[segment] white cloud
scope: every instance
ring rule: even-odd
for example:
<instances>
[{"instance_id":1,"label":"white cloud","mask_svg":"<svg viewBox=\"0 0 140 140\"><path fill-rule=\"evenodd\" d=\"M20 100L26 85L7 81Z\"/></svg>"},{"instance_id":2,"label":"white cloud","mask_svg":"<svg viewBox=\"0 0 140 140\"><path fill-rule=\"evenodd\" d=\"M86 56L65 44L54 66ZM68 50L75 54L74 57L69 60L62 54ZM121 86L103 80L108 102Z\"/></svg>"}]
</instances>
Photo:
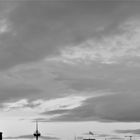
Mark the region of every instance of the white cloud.
<instances>
[{"instance_id":1,"label":"white cloud","mask_svg":"<svg viewBox=\"0 0 140 140\"><path fill-rule=\"evenodd\" d=\"M2 34L10 31L11 29L10 30L10 25L6 19L1 19L0 22L0 34Z\"/></svg>"},{"instance_id":2,"label":"white cloud","mask_svg":"<svg viewBox=\"0 0 140 140\"><path fill-rule=\"evenodd\" d=\"M50 100L45 100L41 99L32 101L28 101L27 99L22 99L15 102L2 103L4 104L3 105L2 113L11 117L14 116L19 119L21 117L23 117L33 119L34 117L41 116L40 114L48 111L59 110L63 110L67 109L70 110L81 106L83 102L84 101L90 97L80 96L70 96L68 97L58 98ZM58 115L49 115L44 117L47 119L49 119L54 117L55 116L60 116Z\"/></svg>"},{"instance_id":3,"label":"white cloud","mask_svg":"<svg viewBox=\"0 0 140 140\"><path fill-rule=\"evenodd\" d=\"M61 51L61 55L56 57L53 57L45 60L60 61L66 63L72 64L83 63L87 64L91 64L95 62L104 63L106 64L119 63L124 60L130 59L134 57L140 57L140 39L139 41L140 35L140 23L139 21L135 22L130 22L128 21L119 27L120 33L112 34L107 36L103 36L99 39L94 39L96 38L90 39L78 45L74 45L68 46L64 49Z\"/></svg>"},{"instance_id":4,"label":"white cloud","mask_svg":"<svg viewBox=\"0 0 140 140\"><path fill-rule=\"evenodd\" d=\"M48 101L42 100L41 103L37 108L38 111L41 112L49 111L59 109L71 109L81 106L82 102L87 99L87 97L77 96L71 96L67 97L61 98L49 100ZM35 103L36 105L36 101L34 103L33 101L33 105Z\"/></svg>"},{"instance_id":5,"label":"white cloud","mask_svg":"<svg viewBox=\"0 0 140 140\"><path fill-rule=\"evenodd\" d=\"M13 109L22 108L27 105L28 105L28 101L25 99L23 99L16 102L12 103L4 103L3 106L5 109L3 110L8 111Z\"/></svg>"}]
</instances>

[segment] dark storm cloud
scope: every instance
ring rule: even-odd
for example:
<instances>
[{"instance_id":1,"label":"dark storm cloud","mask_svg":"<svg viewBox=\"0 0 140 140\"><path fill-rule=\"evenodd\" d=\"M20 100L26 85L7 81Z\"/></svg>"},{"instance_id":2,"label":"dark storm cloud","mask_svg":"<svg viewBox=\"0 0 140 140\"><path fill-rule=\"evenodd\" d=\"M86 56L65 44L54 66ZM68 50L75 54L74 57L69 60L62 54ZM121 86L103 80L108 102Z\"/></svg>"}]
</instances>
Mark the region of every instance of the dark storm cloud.
<instances>
[{"instance_id":1,"label":"dark storm cloud","mask_svg":"<svg viewBox=\"0 0 140 140\"><path fill-rule=\"evenodd\" d=\"M96 63L89 67L88 66L83 68L83 65L73 66L68 66L63 68L59 68L55 70L56 78L54 79L58 81L62 81L71 89L73 89L79 91L96 91L101 90L105 91L105 90L113 92L120 92L127 93L134 92L138 93L140 89L139 84L138 84L140 81L139 77L140 75L139 73L140 67L127 66L123 64L114 64L110 65L102 64L96 64Z\"/></svg>"},{"instance_id":2,"label":"dark storm cloud","mask_svg":"<svg viewBox=\"0 0 140 140\"><path fill-rule=\"evenodd\" d=\"M98 29L103 28L109 28L116 18L118 21L122 21L119 18L126 9L123 5L131 5L127 2L119 1L78 1L80 0L72 1L74 0L53 1L43 0L39 1L31 0L17 1L12 0L12 7L9 6L12 10L4 17L10 25L11 30L9 32L2 35L0 40L2 44L0 50L0 69L8 68L14 66L18 64L40 60L49 55L53 55L59 52L60 48L61 49L69 44L76 44L86 40L94 36L98 33ZM120 7L123 7L120 11ZM125 19L125 13L123 17ZM128 10L132 8L128 8Z\"/></svg>"},{"instance_id":3,"label":"dark storm cloud","mask_svg":"<svg viewBox=\"0 0 140 140\"><path fill-rule=\"evenodd\" d=\"M6 14L3 14L3 18L10 29L5 32L0 34L0 69L2 70L9 69L14 66L25 63L36 62L50 56L59 56L58 53L71 44L77 46L75 45L95 37L116 34L118 26L131 16L139 13L139 2L117 1L83 1L75 0L52 1L45 0L38 1L28 0L20 1L12 1L14 5L4 8L6 9L11 8L10 12ZM94 61L91 65L84 65L83 63L75 65L63 64L61 66L61 62L56 64L51 61L46 61L45 64L36 66L41 68L41 74L36 78L38 72L33 73L33 70L29 68L31 70L30 73L23 68L17 67L20 71L13 72L15 76L20 77L17 81L21 79L26 83L32 83L33 87L15 84L13 87L11 86L0 87L0 96L1 94L0 103L9 100L14 100L26 98L27 99L35 97L35 101L39 97L46 99L58 97L58 93L61 97L64 95L77 94L83 95L101 93L106 95L104 96L88 99L81 106L74 109L66 110L56 110L45 112L40 115L57 115L61 114L61 116L52 119L49 121L91 121L95 120L99 121L138 122L140 121L140 105L139 103L140 97L139 93L140 89L139 82L140 84L140 70L139 66L130 66L123 64L102 64ZM125 46L122 46L120 53L121 54L125 53ZM128 43L127 41L121 43L126 45ZM138 39L134 37L132 42ZM137 58L137 64L139 64L139 60ZM44 94L40 94L42 89ZM129 44L133 46L133 42ZM30 64L24 65L28 67ZM112 95L108 95L109 91ZM22 73L22 68L23 70L23 76Z\"/></svg>"},{"instance_id":4,"label":"dark storm cloud","mask_svg":"<svg viewBox=\"0 0 140 140\"><path fill-rule=\"evenodd\" d=\"M67 65L63 67L56 67L55 72L56 77L55 80L61 81L66 84L68 88L76 91L76 95L92 95L103 94L103 95L89 99L83 102L81 106L76 108L67 110L68 109L61 109L44 112L40 114L44 116L50 115L54 116L55 115L60 115L59 117L53 118L50 120L42 119L44 118L38 120L43 121L80 121L91 121L116 122L140 122L140 106L139 102L140 98L140 93L139 95L140 87L139 85L140 81L139 75L140 67L138 66L135 67L122 64L115 64L109 65L103 64L97 65L95 64L89 67L84 67L80 65L76 66L69 66Z\"/></svg>"},{"instance_id":5,"label":"dark storm cloud","mask_svg":"<svg viewBox=\"0 0 140 140\"><path fill-rule=\"evenodd\" d=\"M22 85L24 86L17 86L19 87L13 86L15 87L6 87L0 88L0 94L1 98L0 99L0 103L1 103L9 101L14 101L25 98L29 99L33 99L35 95L37 98L38 94L39 94L43 91L42 90L37 88L25 85L26 86Z\"/></svg>"}]
</instances>

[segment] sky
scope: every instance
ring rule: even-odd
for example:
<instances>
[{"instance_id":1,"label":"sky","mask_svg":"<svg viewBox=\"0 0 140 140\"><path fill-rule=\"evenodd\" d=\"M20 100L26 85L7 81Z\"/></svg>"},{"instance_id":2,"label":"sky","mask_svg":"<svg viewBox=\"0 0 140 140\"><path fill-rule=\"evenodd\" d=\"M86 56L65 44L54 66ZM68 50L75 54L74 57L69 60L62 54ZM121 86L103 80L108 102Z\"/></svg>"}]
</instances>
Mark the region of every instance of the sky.
<instances>
[{"instance_id":1,"label":"sky","mask_svg":"<svg viewBox=\"0 0 140 140\"><path fill-rule=\"evenodd\" d=\"M39 129L42 135L40 139L61 140L72 140L76 135L78 139L88 136L86 134L90 131L94 133L100 140L104 137L121 140L125 135L132 135L138 137L140 133L140 41L140 0L0 0L0 131L2 131L4 139L12 140L19 139L28 140L33 139L32 135L35 130L35 120L39 121Z\"/></svg>"}]
</instances>

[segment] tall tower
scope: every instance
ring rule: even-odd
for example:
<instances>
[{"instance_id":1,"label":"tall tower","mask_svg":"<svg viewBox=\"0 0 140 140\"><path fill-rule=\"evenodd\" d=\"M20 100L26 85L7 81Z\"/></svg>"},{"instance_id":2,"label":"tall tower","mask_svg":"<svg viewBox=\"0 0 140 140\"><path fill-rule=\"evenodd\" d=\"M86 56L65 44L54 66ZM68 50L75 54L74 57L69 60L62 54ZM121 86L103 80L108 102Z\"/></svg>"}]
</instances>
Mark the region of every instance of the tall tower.
<instances>
[{"instance_id":1,"label":"tall tower","mask_svg":"<svg viewBox=\"0 0 140 140\"><path fill-rule=\"evenodd\" d=\"M36 120L36 130L34 134L33 134L36 139L37 140L38 140L38 139L41 135L39 131L38 130L38 122Z\"/></svg>"}]
</instances>

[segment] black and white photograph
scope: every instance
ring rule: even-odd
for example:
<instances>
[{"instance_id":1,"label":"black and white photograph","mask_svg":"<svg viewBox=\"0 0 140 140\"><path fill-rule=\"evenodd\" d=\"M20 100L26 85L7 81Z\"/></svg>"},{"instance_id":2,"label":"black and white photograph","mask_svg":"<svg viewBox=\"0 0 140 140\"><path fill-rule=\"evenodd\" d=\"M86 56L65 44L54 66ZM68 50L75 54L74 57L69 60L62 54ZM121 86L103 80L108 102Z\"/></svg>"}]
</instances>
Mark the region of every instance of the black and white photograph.
<instances>
[{"instance_id":1,"label":"black and white photograph","mask_svg":"<svg viewBox=\"0 0 140 140\"><path fill-rule=\"evenodd\" d=\"M140 0L0 0L0 140L140 140Z\"/></svg>"}]
</instances>

